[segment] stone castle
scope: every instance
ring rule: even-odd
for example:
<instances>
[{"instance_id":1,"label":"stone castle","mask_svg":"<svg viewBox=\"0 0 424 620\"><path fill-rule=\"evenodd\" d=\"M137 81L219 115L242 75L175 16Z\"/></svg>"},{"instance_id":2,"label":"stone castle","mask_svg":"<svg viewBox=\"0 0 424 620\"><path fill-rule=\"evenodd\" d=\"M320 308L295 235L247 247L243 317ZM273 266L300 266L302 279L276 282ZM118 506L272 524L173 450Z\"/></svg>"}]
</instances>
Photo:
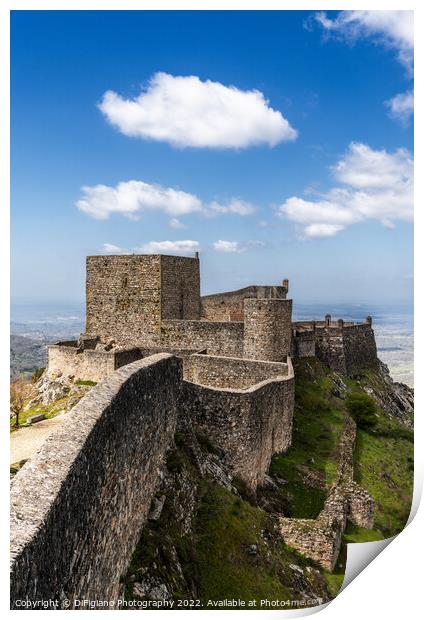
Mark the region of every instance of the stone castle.
<instances>
[{"instance_id":1,"label":"stone castle","mask_svg":"<svg viewBox=\"0 0 424 620\"><path fill-rule=\"evenodd\" d=\"M228 470L243 480L253 492L263 482L273 455L287 451L292 441L295 379L292 358L316 356L336 372L352 375L360 368L376 368L378 362L371 318L357 325L326 315L323 321L293 322L288 279L278 286L252 286L229 292L201 297L199 256L191 258L162 255L91 256L87 258L86 304L86 330L77 341L59 342L49 347L47 375L52 378L95 381L99 384L71 410L61 428L48 439L36 455L19 471L12 484L12 602L18 598L113 598L118 596L120 575L125 571L158 485L164 456L181 421L208 435L221 451ZM353 481L354 423L348 419L341 443L339 474L317 520L280 518L281 533L286 542L332 571L335 564L347 518L363 528L373 526L373 499Z\"/></svg>"},{"instance_id":2,"label":"stone castle","mask_svg":"<svg viewBox=\"0 0 424 620\"><path fill-rule=\"evenodd\" d=\"M324 321L292 322L292 301L287 299L289 281L284 279L281 286L250 286L239 290L205 296L200 296L200 279L199 258L197 253L195 258L162 255L102 256L87 256L86 309L86 331L78 341L60 342L49 347L48 372L99 381L119 367L157 352L169 352L187 360L191 355L202 354L202 366L221 363L223 369L230 366L231 361L217 362L217 356L245 361L245 368L256 368L251 360L290 364L289 357L317 356L334 370L347 374L353 374L356 368L375 367L377 357L371 317L361 324L348 323L340 319L335 322L326 314ZM199 358L194 358L185 365L196 365ZM281 367L279 371L286 376L290 371ZM237 385L225 385L221 387L241 387Z\"/></svg>"}]
</instances>

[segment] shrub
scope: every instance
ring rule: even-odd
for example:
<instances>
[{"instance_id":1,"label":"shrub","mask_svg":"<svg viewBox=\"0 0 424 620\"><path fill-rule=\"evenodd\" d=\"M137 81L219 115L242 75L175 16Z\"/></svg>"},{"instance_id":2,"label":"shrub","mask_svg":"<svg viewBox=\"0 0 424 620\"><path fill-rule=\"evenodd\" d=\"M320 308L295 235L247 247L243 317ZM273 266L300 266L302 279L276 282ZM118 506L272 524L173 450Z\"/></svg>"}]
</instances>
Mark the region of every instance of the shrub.
<instances>
[{"instance_id":1,"label":"shrub","mask_svg":"<svg viewBox=\"0 0 424 620\"><path fill-rule=\"evenodd\" d=\"M32 383L36 383L40 378L44 372L45 371L45 367L40 367L42 368L37 368L33 373L31 377L31 379Z\"/></svg>"},{"instance_id":2,"label":"shrub","mask_svg":"<svg viewBox=\"0 0 424 620\"><path fill-rule=\"evenodd\" d=\"M181 472L183 468L184 464L184 460L180 451L176 449L168 450L166 457L166 465L169 471L173 473Z\"/></svg>"},{"instance_id":3,"label":"shrub","mask_svg":"<svg viewBox=\"0 0 424 620\"><path fill-rule=\"evenodd\" d=\"M346 405L349 412L357 424L359 428L366 429L374 427L378 421L376 404L372 397L363 393L351 393L346 400Z\"/></svg>"}]
</instances>

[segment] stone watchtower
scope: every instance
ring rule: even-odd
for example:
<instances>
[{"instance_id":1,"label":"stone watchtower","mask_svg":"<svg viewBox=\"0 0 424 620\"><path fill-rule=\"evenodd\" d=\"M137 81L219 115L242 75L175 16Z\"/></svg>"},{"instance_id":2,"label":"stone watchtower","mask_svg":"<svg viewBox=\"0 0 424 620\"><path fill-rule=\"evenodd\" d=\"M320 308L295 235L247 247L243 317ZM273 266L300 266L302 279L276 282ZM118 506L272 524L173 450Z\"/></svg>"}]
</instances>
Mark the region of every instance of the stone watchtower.
<instances>
[{"instance_id":1,"label":"stone watchtower","mask_svg":"<svg viewBox=\"0 0 424 620\"><path fill-rule=\"evenodd\" d=\"M251 359L285 362L288 354L290 355L292 328L291 330L292 300L278 298L270 299L261 299L249 298L244 300L244 357ZM284 280L285 284L288 289L288 281Z\"/></svg>"},{"instance_id":2,"label":"stone watchtower","mask_svg":"<svg viewBox=\"0 0 424 620\"><path fill-rule=\"evenodd\" d=\"M113 340L119 345L143 344L151 347L160 342L160 322L165 319L200 319L200 274L198 257L193 258L162 255L116 255L112 256L87 256L86 303L86 334L99 336L102 341Z\"/></svg>"}]
</instances>

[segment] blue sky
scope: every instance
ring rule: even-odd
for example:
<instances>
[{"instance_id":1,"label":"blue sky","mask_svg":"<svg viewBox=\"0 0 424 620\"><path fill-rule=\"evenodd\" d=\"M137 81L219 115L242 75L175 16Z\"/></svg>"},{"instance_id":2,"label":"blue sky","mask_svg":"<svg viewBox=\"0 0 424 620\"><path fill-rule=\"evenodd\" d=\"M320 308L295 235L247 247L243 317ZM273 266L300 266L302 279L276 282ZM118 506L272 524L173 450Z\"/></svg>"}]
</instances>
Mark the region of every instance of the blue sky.
<instances>
[{"instance_id":1,"label":"blue sky","mask_svg":"<svg viewBox=\"0 0 424 620\"><path fill-rule=\"evenodd\" d=\"M85 255L112 252L201 252L204 294L255 283L274 284L288 276L293 297L302 302L411 302L412 293L412 69L412 37L409 16L378 11L312 13L304 11L256 12L113 12L21 11L12 13L12 298L38 300L78 300L84 297Z\"/></svg>"}]
</instances>

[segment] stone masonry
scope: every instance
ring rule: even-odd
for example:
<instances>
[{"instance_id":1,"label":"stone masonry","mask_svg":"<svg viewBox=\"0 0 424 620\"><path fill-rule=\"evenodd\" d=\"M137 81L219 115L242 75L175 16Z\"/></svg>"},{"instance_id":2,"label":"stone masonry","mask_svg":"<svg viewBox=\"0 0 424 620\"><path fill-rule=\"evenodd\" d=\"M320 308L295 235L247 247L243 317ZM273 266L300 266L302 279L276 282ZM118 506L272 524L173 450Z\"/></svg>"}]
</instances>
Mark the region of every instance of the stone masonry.
<instances>
[{"instance_id":1,"label":"stone masonry","mask_svg":"<svg viewBox=\"0 0 424 620\"><path fill-rule=\"evenodd\" d=\"M91 390L67 415L64 424L48 438L36 455L26 463L14 478L11 487L11 609L16 608L17 599L42 600L59 599L66 608L65 599L69 600L72 609L74 599L116 600L120 586L120 577L127 567L158 483L165 452L172 442L176 425L181 386L181 361L167 354L160 354L123 367Z\"/></svg>"},{"instance_id":2,"label":"stone masonry","mask_svg":"<svg viewBox=\"0 0 424 620\"><path fill-rule=\"evenodd\" d=\"M78 340L50 345L46 380L61 377L69 381L89 379L99 384L70 411L63 426L47 440L38 453L23 466L11 483L11 603L14 608L19 597L33 600L57 598L61 601L85 598L117 600L120 576L126 569L161 475L160 471L165 454L171 445L178 420L211 438L232 475L241 477L253 492L263 482L273 454L285 452L291 446L294 403L294 375L291 356L317 355L334 369L348 374L376 363L375 343L370 319L364 324L333 323L328 316L324 322L292 323L292 301L287 299L288 279L279 286L256 286L201 298L198 256L191 258L156 255L134 256L93 256L87 258L86 330ZM339 473L320 515L314 520L280 519L280 531L287 542L332 571L347 518L364 527L372 526L373 500L353 481L352 458L356 427L348 418L340 447Z\"/></svg>"},{"instance_id":3,"label":"stone masonry","mask_svg":"<svg viewBox=\"0 0 424 620\"><path fill-rule=\"evenodd\" d=\"M123 363L125 350L134 352L128 355L129 362L136 358L137 350L169 351L174 353L203 351L210 355L282 362L289 356L317 356L334 370L352 375L360 367L376 367L377 357L371 318L361 324L346 323L341 319L334 323L329 315L322 321L292 323L292 301L287 299L289 284L287 278L278 286L250 286L239 290L200 297L200 261L197 255L193 258L158 255L87 256L86 307L87 311L86 330L78 342L58 343L49 348L48 373L59 372L82 379L97 380L113 372Z\"/></svg>"},{"instance_id":4,"label":"stone masonry","mask_svg":"<svg viewBox=\"0 0 424 620\"><path fill-rule=\"evenodd\" d=\"M260 362L202 355L195 355L184 360L183 412L186 418L190 420L197 429L207 435L224 452L224 460L234 474L243 479L250 488L254 489L263 482L273 454L287 451L291 444L294 401L294 373L290 359L285 363Z\"/></svg>"},{"instance_id":5,"label":"stone masonry","mask_svg":"<svg viewBox=\"0 0 424 620\"><path fill-rule=\"evenodd\" d=\"M377 369L378 363L377 352L371 317L367 317L366 322L357 324L340 320L332 321L330 315L326 315L325 321L293 322L292 355L296 357L315 356L323 361L334 371L349 375L353 375L364 368Z\"/></svg>"}]
</instances>

